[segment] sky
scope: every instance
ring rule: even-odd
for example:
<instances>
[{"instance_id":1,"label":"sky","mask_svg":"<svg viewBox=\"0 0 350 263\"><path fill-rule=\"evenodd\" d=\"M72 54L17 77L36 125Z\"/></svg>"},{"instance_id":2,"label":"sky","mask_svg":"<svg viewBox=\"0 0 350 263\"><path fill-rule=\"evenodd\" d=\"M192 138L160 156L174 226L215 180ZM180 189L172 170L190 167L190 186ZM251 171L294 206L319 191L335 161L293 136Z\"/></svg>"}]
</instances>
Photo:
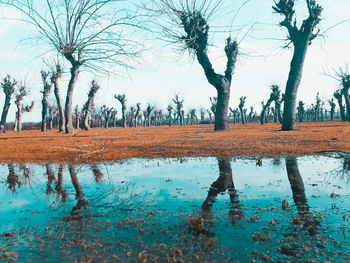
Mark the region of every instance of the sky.
<instances>
[{"instance_id":1,"label":"sky","mask_svg":"<svg viewBox=\"0 0 350 263\"><path fill-rule=\"evenodd\" d=\"M293 50L283 48L287 34L286 29L277 25L283 18L272 11L273 0L252 0L240 9L233 22L232 33L228 30L236 13L243 1L223 0L223 7L211 20L209 56L217 73L224 73L226 62L224 50L225 40L230 34L239 41L240 54L232 80L230 107L237 108L240 96L246 96L246 108L252 106L259 114L261 109L261 101L268 99L271 84L279 84L283 93L284 91ZM147 32L142 41L145 50L141 62L133 69L128 70L118 69L118 75L105 76L98 73L83 71L79 77L72 104L82 106L86 100L91 80L96 78L102 89L97 93L95 105L115 107L121 116L121 107L118 101L114 98L114 94L126 94L128 108L140 102L143 109L147 107L147 103L153 104L165 111L172 98L177 94L184 99L184 110L203 107L209 109L211 96L216 96L216 90L207 81L200 65L186 54L180 55L176 52L177 45L172 45L160 39L158 35ZM302 80L297 97L308 105L314 102L318 91L322 100L327 101L338 87L338 83L323 73L329 73L350 61L350 21L338 24L349 19L350 0L317 0L324 8L320 28L322 36L313 41L306 58ZM26 80L31 93L23 102L29 104L33 99L36 104L33 112L24 114L23 121L40 121L42 84L40 78L40 71L47 68L42 59L47 58L48 44L34 42L28 39L33 36L33 29L21 21L10 19L22 17L16 10L1 6L0 11L0 76L1 80L8 74L20 81ZM305 0L296 0L296 15L298 24L307 16ZM61 95L64 99L69 75L66 73L61 83ZM13 102L8 117L8 121L13 121L15 116L15 107ZM3 106L5 96L0 91L0 110ZM51 93L50 100L54 103L54 97ZM67 63L65 71L70 71Z\"/></svg>"}]
</instances>

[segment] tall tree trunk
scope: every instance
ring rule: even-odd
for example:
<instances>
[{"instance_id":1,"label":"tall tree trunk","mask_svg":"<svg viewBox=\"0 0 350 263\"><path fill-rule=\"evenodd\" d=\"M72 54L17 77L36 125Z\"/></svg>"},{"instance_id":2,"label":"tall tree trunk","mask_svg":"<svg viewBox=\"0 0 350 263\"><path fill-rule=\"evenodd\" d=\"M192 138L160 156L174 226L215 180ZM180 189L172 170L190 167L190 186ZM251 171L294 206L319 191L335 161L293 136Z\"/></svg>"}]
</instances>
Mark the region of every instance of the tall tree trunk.
<instances>
[{"instance_id":1,"label":"tall tree trunk","mask_svg":"<svg viewBox=\"0 0 350 263\"><path fill-rule=\"evenodd\" d=\"M122 106L122 116L123 128L126 128L126 107Z\"/></svg>"},{"instance_id":2,"label":"tall tree trunk","mask_svg":"<svg viewBox=\"0 0 350 263\"><path fill-rule=\"evenodd\" d=\"M215 131L222 130L227 130L229 129L228 122L229 102L230 98L230 87L229 83L225 83L227 84L222 87L218 87L217 90L217 102L215 116L215 122L214 129Z\"/></svg>"},{"instance_id":3,"label":"tall tree trunk","mask_svg":"<svg viewBox=\"0 0 350 263\"><path fill-rule=\"evenodd\" d=\"M59 86L58 79L55 79L54 83L53 81L54 87L54 92L57 104L58 109L59 123L58 127L60 132L63 132L64 130L65 124L65 120L63 104L59 93L60 88Z\"/></svg>"},{"instance_id":4,"label":"tall tree trunk","mask_svg":"<svg viewBox=\"0 0 350 263\"><path fill-rule=\"evenodd\" d=\"M342 93L345 99L346 111L346 116L345 114L346 121L350 121L350 101L348 89L344 89L343 88Z\"/></svg>"},{"instance_id":5,"label":"tall tree trunk","mask_svg":"<svg viewBox=\"0 0 350 263\"><path fill-rule=\"evenodd\" d=\"M5 99L5 103L4 103L2 115L1 114L0 131L1 133L5 133L5 129L6 121L8 113L11 103L10 104L11 98L11 97L7 95L6 95Z\"/></svg>"},{"instance_id":6,"label":"tall tree trunk","mask_svg":"<svg viewBox=\"0 0 350 263\"><path fill-rule=\"evenodd\" d=\"M20 101L16 101L17 110L15 120L14 129L12 130L17 131L21 131L20 122L20 121L22 117L21 103Z\"/></svg>"},{"instance_id":7,"label":"tall tree trunk","mask_svg":"<svg viewBox=\"0 0 350 263\"><path fill-rule=\"evenodd\" d=\"M74 130L73 125L73 118L72 105L73 95L74 89L78 79L79 72L80 66L72 66L71 71L71 75L69 83L66 97L65 108L65 119L66 123L64 124L66 125L65 129L65 133L73 133Z\"/></svg>"},{"instance_id":8,"label":"tall tree trunk","mask_svg":"<svg viewBox=\"0 0 350 263\"><path fill-rule=\"evenodd\" d=\"M45 93L44 93L42 101L42 116L41 127L41 131L44 132L47 130L47 121L48 107L47 96L45 96Z\"/></svg>"},{"instance_id":9,"label":"tall tree trunk","mask_svg":"<svg viewBox=\"0 0 350 263\"><path fill-rule=\"evenodd\" d=\"M282 124L282 131L289 131L294 129L296 110L297 92L301 82L303 67L307 51L309 44L309 40L303 42L298 44L294 44L294 51L293 58L291 62L289 75L288 80L286 85L283 115Z\"/></svg>"}]
</instances>

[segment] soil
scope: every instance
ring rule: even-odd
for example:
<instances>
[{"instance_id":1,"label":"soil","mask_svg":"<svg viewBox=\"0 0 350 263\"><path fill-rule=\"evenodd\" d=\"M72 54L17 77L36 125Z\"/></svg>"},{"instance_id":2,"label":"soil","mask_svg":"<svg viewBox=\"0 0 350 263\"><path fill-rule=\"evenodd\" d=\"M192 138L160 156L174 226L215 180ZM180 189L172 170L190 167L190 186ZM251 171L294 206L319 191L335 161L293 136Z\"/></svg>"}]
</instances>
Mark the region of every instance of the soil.
<instances>
[{"instance_id":1,"label":"soil","mask_svg":"<svg viewBox=\"0 0 350 263\"><path fill-rule=\"evenodd\" d=\"M126 128L94 129L89 131L75 130L74 134L64 134L54 130L43 133L37 130L33 131L9 132L0 135L0 162L57 162L88 163L112 161L135 157L142 158L223 156L238 157L269 157L293 155L298 156L302 155L319 154L325 151L350 151L350 123L336 122L320 122L318 123L297 123L295 131L282 132L280 124L250 124L242 125L238 124L230 125L230 131L213 132L213 125L207 125L173 126Z\"/></svg>"}]
</instances>

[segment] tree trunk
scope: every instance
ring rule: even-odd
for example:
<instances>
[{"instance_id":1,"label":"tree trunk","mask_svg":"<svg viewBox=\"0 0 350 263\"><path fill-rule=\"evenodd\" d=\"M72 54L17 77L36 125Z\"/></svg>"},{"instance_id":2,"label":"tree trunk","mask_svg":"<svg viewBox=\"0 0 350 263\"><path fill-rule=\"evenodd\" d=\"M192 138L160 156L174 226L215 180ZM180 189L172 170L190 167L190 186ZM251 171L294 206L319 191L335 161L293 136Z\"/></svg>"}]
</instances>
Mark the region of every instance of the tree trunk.
<instances>
[{"instance_id":1,"label":"tree trunk","mask_svg":"<svg viewBox=\"0 0 350 263\"><path fill-rule=\"evenodd\" d=\"M65 129L65 133L73 133L74 130L73 125L73 120L72 105L73 95L74 89L78 79L79 71L80 66L72 66L71 71L71 75L69 83L66 97L65 108L65 121L66 121L65 125L66 125Z\"/></svg>"},{"instance_id":2,"label":"tree trunk","mask_svg":"<svg viewBox=\"0 0 350 263\"><path fill-rule=\"evenodd\" d=\"M230 85L227 81L222 87L218 87L217 90L217 102L215 116L215 122L214 129L215 131L222 130L229 130L228 121L229 102L230 98Z\"/></svg>"},{"instance_id":3,"label":"tree trunk","mask_svg":"<svg viewBox=\"0 0 350 263\"><path fill-rule=\"evenodd\" d=\"M6 95L2 115L1 114L0 131L1 133L5 133L5 129L6 121L8 113L11 103L10 104L11 98L11 97Z\"/></svg>"},{"instance_id":4,"label":"tree trunk","mask_svg":"<svg viewBox=\"0 0 350 263\"><path fill-rule=\"evenodd\" d=\"M47 115L48 107L47 98L44 93L42 101L42 113L41 130L42 132L46 132L47 128Z\"/></svg>"},{"instance_id":5,"label":"tree trunk","mask_svg":"<svg viewBox=\"0 0 350 263\"><path fill-rule=\"evenodd\" d=\"M299 44L294 44L294 51L293 58L291 62L289 75L288 80L286 85L284 106L282 124L282 131L290 131L294 129L296 107L297 93L299 86L301 82L303 67L307 51L309 45L309 41L304 41Z\"/></svg>"},{"instance_id":6,"label":"tree trunk","mask_svg":"<svg viewBox=\"0 0 350 263\"><path fill-rule=\"evenodd\" d=\"M19 126L21 126L20 122L22 115L21 105L20 101L16 101L17 110L16 115L14 127L14 129L12 130L17 131L21 131L21 127Z\"/></svg>"},{"instance_id":7,"label":"tree trunk","mask_svg":"<svg viewBox=\"0 0 350 263\"><path fill-rule=\"evenodd\" d=\"M123 128L126 128L126 107L122 106L122 116Z\"/></svg>"},{"instance_id":8,"label":"tree trunk","mask_svg":"<svg viewBox=\"0 0 350 263\"><path fill-rule=\"evenodd\" d=\"M59 92L59 88L58 79L56 79L53 84L54 84L54 92L57 103L58 109L59 123L58 127L60 132L64 132L65 122L64 110L61 98Z\"/></svg>"},{"instance_id":9,"label":"tree trunk","mask_svg":"<svg viewBox=\"0 0 350 263\"><path fill-rule=\"evenodd\" d=\"M342 93L345 99L346 111L345 119L346 121L350 121L350 100L348 92L348 89L344 89L343 88Z\"/></svg>"}]
</instances>

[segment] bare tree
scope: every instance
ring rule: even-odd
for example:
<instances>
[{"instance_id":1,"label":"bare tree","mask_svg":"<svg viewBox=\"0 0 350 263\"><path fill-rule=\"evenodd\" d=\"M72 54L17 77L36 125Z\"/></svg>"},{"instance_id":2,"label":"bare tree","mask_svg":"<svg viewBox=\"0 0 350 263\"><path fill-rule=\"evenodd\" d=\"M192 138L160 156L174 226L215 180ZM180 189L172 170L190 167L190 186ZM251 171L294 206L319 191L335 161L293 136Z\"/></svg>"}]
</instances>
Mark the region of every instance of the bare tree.
<instances>
[{"instance_id":1,"label":"bare tree","mask_svg":"<svg viewBox=\"0 0 350 263\"><path fill-rule=\"evenodd\" d=\"M124 94L123 95L119 94L114 96L116 97L115 98L121 103L122 109L122 116L123 128L126 128L126 98Z\"/></svg>"},{"instance_id":2,"label":"bare tree","mask_svg":"<svg viewBox=\"0 0 350 263\"><path fill-rule=\"evenodd\" d=\"M84 130L88 130L90 129L89 120L91 113L95 106L94 103L94 99L97 92L100 88L100 87L96 81L94 79L91 83L90 91L89 91L88 95L88 99L83 108L83 128Z\"/></svg>"},{"instance_id":3,"label":"bare tree","mask_svg":"<svg viewBox=\"0 0 350 263\"><path fill-rule=\"evenodd\" d=\"M14 127L14 131L21 131L22 129L22 116L24 112L31 112L34 106L34 101L29 105L24 106L22 105L22 101L27 94L28 94L28 90L25 83L21 83L20 86L20 87L16 95L16 100L15 102L17 109Z\"/></svg>"},{"instance_id":4,"label":"bare tree","mask_svg":"<svg viewBox=\"0 0 350 263\"><path fill-rule=\"evenodd\" d=\"M5 126L8 113L11 103L11 99L12 95L15 91L15 88L17 84L17 82L14 78L11 82L11 78L10 75L7 75L3 80L3 81L1 84L2 89L5 95L5 100L1 117L0 126L0 132L3 133L5 132Z\"/></svg>"},{"instance_id":5,"label":"bare tree","mask_svg":"<svg viewBox=\"0 0 350 263\"><path fill-rule=\"evenodd\" d=\"M140 103L137 103L136 106L136 110L134 118L134 127L137 127L138 125L138 119L140 115L141 110L140 105Z\"/></svg>"},{"instance_id":6,"label":"bare tree","mask_svg":"<svg viewBox=\"0 0 350 263\"><path fill-rule=\"evenodd\" d=\"M164 35L167 39L171 39L172 43L184 43L183 50L187 50L191 54L195 56L203 69L208 82L217 89L217 95L218 101L215 116L215 125L214 130L228 130L228 111L230 95L230 90L233 72L236 64L238 53L238 42L229 37L226 40L224 51L226 55L227 61L226 69L223 75L216 73L209 58L208 52L209 30L209 21L213 14L220 5L220 1L195 1L197 0L178 1L178 5L172 0L153 0L160 14L164 14L164 19L158 23L169 20L169 24L165 24L161 25L163 29Z\"/></svg>"},{"instance_id":7,"label":"bare tree","mask_svg":"<svg viewBox=\"0 0 350 263\"><path fill-rule=\"evenodd\" d=\"M336 99L338 103L340 109L341 119L343 121L347 120L346 119L346 116L344 107L343 102L343 96L341 90L336 90L338 91L335 91L333 95Z\"/></svg>"},{"instance_id":8,"label":"bare tree","mask_svg":"<svg viewBox=\"0 0 350 263\"><path fill-rule=\"evenodd\" d=\"M173 100L174 104L176 105L177 115L177 123L179 123L182 127L184 124L184 117L182 112L184 100L179 99L179 97L177 94ZM180 123L179 121L180 118Z\"/></svg>"},{"instance_id":9,"label":"bare tree","mask_svg":"<svg viewBox=\"0 0 350 263\"><path fill-rule=\"evenodd\" d=\"M40 35L38 39L45 42L65 58L71 64L70 75L70 80L68 86L65 105L65 133L73 133L73 123L72 104L73 94L78 78L81 67L106 72L112 67L118 66L128 67L133 59L137 58L139 54L137 47L139 44L128 37L124 36L125 32L131 32L127 28L135 28L141 26L134 23L136 16L129 13L122 5L118 6L119 0L96 0L92 1L70 0L49 0L45 1L43 6L41 1L27 0L9 0L2 3L9 5L21 11L26 17L26 21L35 27Z\"/></svg>"},{"instance_id":10,"label":"bare tree","mask_svg":"<svg viewBox=\"0 0 350 263\"><path fill-rule=\"evenodd\" d=\"M113 107L110 107L110 108L105 105L104 104L101 108L101 112L104 119L104 128L109 128L109 124L112 117L113 111L114 111Z\"/></svg>"},{"instance_id":11,"label":"bare tree","mask_svg":"<svg viewBox=\"0 0 350 263\"><path fill-rule=\"evenodd\" d=\"M146 113L145 117L146 117L145 119L147 127L150 127L151 120L150 116L151 118L151 114L155 107L154 106L152 107L149 103L146 109Z\"/></svg>"},{"instance_id":12,"label":"bare tree","mask_svg":"<svg viewBox=\"0 0 350 263\"><path fill-rule=\"evenodd\" d=\"M271 91L270 96L266 104L264 104L260 118L260 121L262 125L265 123L265 119L266 111L270 106L272 102L274 102L279 101L281 96L280 93L280 89L278 85L272 85L271 87Z\"/></svg>"},{"instance_id":13,"label":"bare tree","mask_svg":"<svg viewBox=\"0 0 350 263\"><path fill-rule=\"evenodd\" d=\"M52 130L53 128L53 124L54 120L58 114L58 107L57 109L56 105L49 103L48 105L49 119L48 117L49 130Z\"/></svg>"},{"instance_id":14,"label":"bare tree","mask_svg":"<svg viewBox=\"0 0 350 263\"><path fill-rule=\"evenodd\" d=\"M298 89L301 82L303 67L308 48L313 40L318 36L318 32L314 33L315 29L321 20L322 7L317 4L315 0L306 0L306 3L308 11L308 18L304 20L299 28L297 25L296 20L293 21L295 12L294 7L295 0L280 0L273 5L273 10L284 17L284 19L280 24L280 26L285 27L288 32L288 38L289 44L293 44L294 50L293 56L290 67L290 70L286 86L284 108L283 113L282 130L285 131L293 130L294 128L297 93Z\"/></svg>"},{"instance_id":15,"label":"bare tree","mask_svg":"<svg viewBox=\"0 0 350 263\"><path fill-rule=\"evenodd\" d=\"M75 123L76 129L79 129L80 127L80 122L81 112L79 111L79 107L77 104L74 111L75 113Z\"/></svg>"},{"instance_id":16,"label":"bare tree","mask_svg":"<svg viewBox=\"0 0 350 263\"><path fill-rule=\"evenodd\" d=\"M298 117L298 121L301 122L303 122L305 114L305 103L303 101L299 101L297 108Z\"/></svg>"},{"instance_id":17,"label":"bare tree","mask_svg":"<svg viewBox=\"0 0 350 263\"><path fill-rule=\"evenodd\" d=\"M62 69L60 64L58 62L55 67L55 71L54 69L51 76L51 82L53 83L54 87L54 92L57 104L58 109L59 123L58 127L60 132L63 132L65 128L65 121L64 110L62 100L60 96L60 92L59 79L61 78L62 74Z\"/></svg>"},{"instance_id":18,"label":"bare tree","mask_svg":"<svg viewBox=\"0 0 350 263\"><path fill-rule=\"evenodd\" d=\"M48 102L47 100L50 93L51 92L52 82L50 82L49 77L49 73L44 71L41 71L41 76L43 84L43 90L40 92L43 94L42 103L42 114L41 131L44 132L47 130L47 120L48 106Z\"/></svg>"},{"instance_id":19,"label":"bare tree","mask_svg":"<svg viewBox=\"0 0 350 263\"><path fill-rule=\"evenodd\" d=\"M329 100L328 101L328 102L331 108L330 113L330 117L332 122L334 119L334 117L336 105L334 101L334 98L333 98Z\"/></svg>"},{"instance_id":20,"label":"bare tree","mask_svg":"<svg viewBox=\"0 0 350 263\"><path fill-rule=\"evenodd\" d=\"M246 99L245 95L244 97L240 97L240 102L239 107L238 105L241 114L241 118L242 124L246 124L246 119L244 113L244 108Z\"/></svg>"}]
</instances>

